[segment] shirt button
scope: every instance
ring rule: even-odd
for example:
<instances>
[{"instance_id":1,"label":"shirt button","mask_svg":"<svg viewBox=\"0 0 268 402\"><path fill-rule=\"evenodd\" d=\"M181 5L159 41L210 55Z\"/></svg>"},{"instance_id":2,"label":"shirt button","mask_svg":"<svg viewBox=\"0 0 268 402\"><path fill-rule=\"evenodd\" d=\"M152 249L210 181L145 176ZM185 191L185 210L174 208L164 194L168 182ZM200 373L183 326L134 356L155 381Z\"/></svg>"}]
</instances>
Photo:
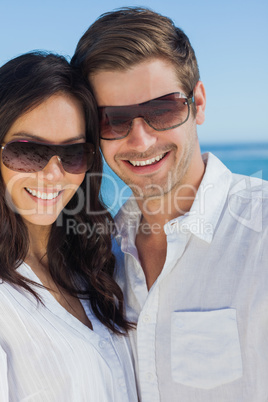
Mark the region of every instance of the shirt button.
<instances>
[{"instance_id":1,"label":"shirt button","mask_svg":"<svg viewBox=\"0 0 268 402\"><path fill-rule=\"evenodd\" d=\"M102 339L99 343L99 347L103 349L104 348L106 347L107 343L107 341L103 340Z\"/></svg>"},{"instance_id":2,"label":"shirt button","mask_svg":"<svg viewBox=\"0 0 268 402\"><path fill-rule=\"evenodd\" d=\"M144 315L142 321L145 323L149 323L151 319L149 315Z\"/></svg>"}]
</instances>

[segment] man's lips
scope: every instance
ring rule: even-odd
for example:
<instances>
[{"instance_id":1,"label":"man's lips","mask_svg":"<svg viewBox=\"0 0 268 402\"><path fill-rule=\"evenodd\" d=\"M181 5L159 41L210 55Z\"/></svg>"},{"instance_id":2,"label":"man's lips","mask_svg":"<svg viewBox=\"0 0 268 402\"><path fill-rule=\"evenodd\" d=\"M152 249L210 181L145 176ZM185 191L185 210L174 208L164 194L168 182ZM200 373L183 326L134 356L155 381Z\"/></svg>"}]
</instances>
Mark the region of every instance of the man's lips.
<instances>
[{"instance_id":1,"label":"man's lips","mask_svg":"<svg viewBox=\"0 0 268 402\"><path fill-rule=\"evenodd\" d=\"M138 166L149 166L154 164L158 162L166 156L167 152L166 152L152 158L144 160L145 159L139 160L128 160L129 163L135 167Z\"/></svg>"}]
</instances>

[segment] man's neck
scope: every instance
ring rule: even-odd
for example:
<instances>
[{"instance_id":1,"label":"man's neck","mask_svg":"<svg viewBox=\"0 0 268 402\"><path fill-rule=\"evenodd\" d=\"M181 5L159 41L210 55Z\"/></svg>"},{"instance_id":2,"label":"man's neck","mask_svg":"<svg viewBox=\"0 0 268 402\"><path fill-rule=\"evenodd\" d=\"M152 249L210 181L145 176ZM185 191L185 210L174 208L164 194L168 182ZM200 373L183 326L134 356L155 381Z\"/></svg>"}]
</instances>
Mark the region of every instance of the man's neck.
<instances>
[{"instance_id":1,"label":"man's neck","mask_svg":"<svg viewBox=\"0 0 268 402\"><path fill-rule=\"evenodd\" d=\"M165 263L167 250L167 241L164 229L164 225L168 222L184 214L190 210L203 177L205 170L205 166L200 151L188 171L184 176L183 181L178 183L168 192L160 197L149 198L145 199L137 199L138 205L142 213L142 218L137 233L135 242L139 256L140 262L144 272L148 289L151 287L161 272Z\"/></svg>"},{"instance_id":2,"label":"man's neck","mask_svg":"<svg viewBox=\"0 0 268 402\"><path fill-rule=\"evenodd\" d=\"M179 183L175 186L166 194L161 196L148 199L137 199L137 203L142 213L142 220L141 224L154 225L158 225L163 228L166 223L184 214L190 210L195 198L205 171L205 166L203 160L199 167L199 174L195 176L193 180L187 180L187 176L183 183Z\"/></svg>"}]
</instances>

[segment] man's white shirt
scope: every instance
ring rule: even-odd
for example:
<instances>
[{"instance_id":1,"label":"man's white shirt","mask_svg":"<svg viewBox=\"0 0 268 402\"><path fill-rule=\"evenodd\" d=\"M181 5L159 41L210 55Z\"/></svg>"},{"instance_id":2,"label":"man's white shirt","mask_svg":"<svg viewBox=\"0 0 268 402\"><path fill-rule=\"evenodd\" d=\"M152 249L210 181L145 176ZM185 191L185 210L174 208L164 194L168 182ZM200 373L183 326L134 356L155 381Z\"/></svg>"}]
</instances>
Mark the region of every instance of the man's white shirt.
<instances>
[{"instance_id":1,"label":"man's white shirt","mask_svg":"<svg viewBox=\"0 0 268 402\"><path fill-rule=\"evenodd\" d=\"M205 154L206 171L190 211L166 224L164 229L167 237L167 253L163 270L149 292L135 244L136 233L141 219L141 213L134 198L129 199L116 216L115 220L118 231L116 239L121 248L115 246L117 261L117 280L124 292L128 319L137 322L137 330L132 332L130 336L140 394L142 402L268 402L268 396L268 183L256 178L232 174L213 154Z\"/></svg>"}]
</instances>

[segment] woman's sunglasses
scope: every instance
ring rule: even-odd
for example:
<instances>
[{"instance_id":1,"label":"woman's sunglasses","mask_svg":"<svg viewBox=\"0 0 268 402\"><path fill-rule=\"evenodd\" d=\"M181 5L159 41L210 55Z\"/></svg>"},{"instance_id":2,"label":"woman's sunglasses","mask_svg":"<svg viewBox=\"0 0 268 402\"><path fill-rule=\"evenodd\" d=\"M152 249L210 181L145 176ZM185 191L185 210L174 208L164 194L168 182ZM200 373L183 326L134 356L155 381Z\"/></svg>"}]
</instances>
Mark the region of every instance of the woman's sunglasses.
<instances>
[{"instance_id":1,"label":"woman's sunglasses","mask_svg":"<svg viewBox=\"0 0 268 402\"><path fill-rule=\"evenodd\" d=\"M111 106L99 107L100 133L100 138L107 140L116 140L121 139L127 136L131 129L132 123L135 118L143 118L146 123L156 131L163 131L175 128L183 124L188 120L190 112L190 106L194 101L193 97L188 98L183 94L179 92L168 94L155 99L150 100L144 103L124 106Z\"/></svg>"},{"instance_id":2,"label":"woman's sunglasses","mask_svg":"<svg viewBox=\"0 0 268 402\"><path fill-rule=\"evenodd\" d=\"M69 173L74 174L84 173L91 168L94 158L94 145L90 143L79 143L64 145L47 144L23 140L9 142L1 147L2 149L2 160L5 166L10 169L18 172L31 173L43 170L53 156L58 156L64 170Z\"/></svg>"}]
</instances>

